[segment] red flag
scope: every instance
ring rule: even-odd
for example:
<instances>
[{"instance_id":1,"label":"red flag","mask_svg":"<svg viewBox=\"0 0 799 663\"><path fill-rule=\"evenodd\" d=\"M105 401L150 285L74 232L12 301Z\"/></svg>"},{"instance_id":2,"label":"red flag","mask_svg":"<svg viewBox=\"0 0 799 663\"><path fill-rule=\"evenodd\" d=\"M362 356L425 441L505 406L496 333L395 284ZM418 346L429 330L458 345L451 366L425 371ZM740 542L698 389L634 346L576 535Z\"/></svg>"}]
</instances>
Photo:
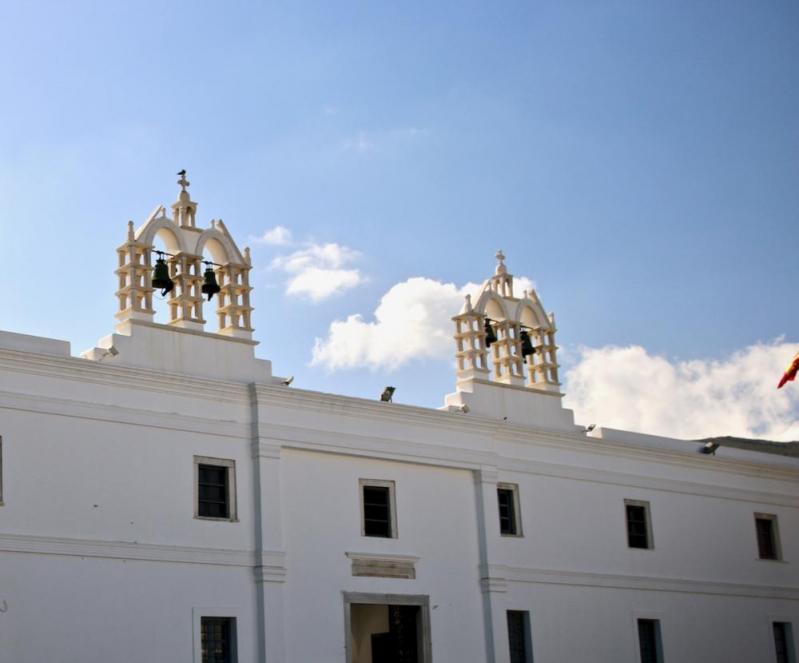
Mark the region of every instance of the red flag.
<instances>
[{"instance_id":1,"label":"red flag","mask_svg":"<svg viewBox=\"0 0 799 663\"><path fill-rule=\"evenodd\" d=\"M787 368L781 379L778 384L778 389L782 387L789 381L793 381L796 377L799 370L799 353L797 353L793 359L791 363Z\"/></svg>"}]
</instances>

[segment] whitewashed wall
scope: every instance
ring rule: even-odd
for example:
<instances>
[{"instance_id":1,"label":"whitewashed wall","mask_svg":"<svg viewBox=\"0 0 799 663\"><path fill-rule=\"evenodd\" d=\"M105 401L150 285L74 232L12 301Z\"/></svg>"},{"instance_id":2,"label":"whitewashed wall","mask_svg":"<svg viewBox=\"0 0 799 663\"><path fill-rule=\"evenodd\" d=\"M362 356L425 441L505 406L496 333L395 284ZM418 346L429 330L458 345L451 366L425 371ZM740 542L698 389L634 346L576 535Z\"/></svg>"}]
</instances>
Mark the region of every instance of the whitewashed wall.
<instances>
[{"instance_id":1,"label":"whitewashed wall","mask_svg":"<svg viewBox=\"0 0 799 663\"><path fill-rule=\"evenodd\" d=\"M169 375L147 367L136 353L100 362L72 358L57 342L0 335L0 433L3 439L3 504L0 508L0 611L0 663L192 661L194 610L222 607L238 618L239 662L343 663L345 642L343 592L429 595L434 663L508 662L505 609L530 610L535 663L637 661L635 618L660 618L666 662L774 661L771 620L792 621L799 632L799 460L724 448L709 458L685 443L610 430L588 438L558 414L541 422L565 422L557 430L474 411L469 415L306 392L269 383L250 388L253 366L225 366L226 381L211 380L215 358L205 356L201 374L192 374L189 356L174 364L187 367L182 375ZM239 523L194 520L193 459L195 455L235 459ZM396 483L397 539L361 537L358 479L392 480ZM346 552L416 556L415 580L353 577ZM655 549L627 549L623 499L650 501ZM499 537L496 482L518 483L524 537ZM758 560L753 513L777 514L784 562ZM491 403L502 402L502 391L492 393ZM503 412L521 412L517 402Z\"/></svg>"}]
</instances>

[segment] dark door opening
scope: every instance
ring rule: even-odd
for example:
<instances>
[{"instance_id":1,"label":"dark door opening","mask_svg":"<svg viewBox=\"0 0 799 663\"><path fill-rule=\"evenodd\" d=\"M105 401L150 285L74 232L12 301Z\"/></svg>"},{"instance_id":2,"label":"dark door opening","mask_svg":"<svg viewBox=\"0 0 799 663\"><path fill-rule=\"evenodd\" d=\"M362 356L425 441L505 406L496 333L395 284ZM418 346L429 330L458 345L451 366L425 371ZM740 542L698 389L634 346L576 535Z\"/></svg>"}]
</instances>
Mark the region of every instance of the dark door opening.
<instances>
[{"instance_id":1,"label":"dark door opening","mask_svg":"<svg viewBox=\"0 0 799 663\"><path fill-rule=\"evenodd\" d=\"M422 630L420 605L365 604L351 603L352 654L350 663L425 663L420 635Z\"/></svg>"}]
</instances>

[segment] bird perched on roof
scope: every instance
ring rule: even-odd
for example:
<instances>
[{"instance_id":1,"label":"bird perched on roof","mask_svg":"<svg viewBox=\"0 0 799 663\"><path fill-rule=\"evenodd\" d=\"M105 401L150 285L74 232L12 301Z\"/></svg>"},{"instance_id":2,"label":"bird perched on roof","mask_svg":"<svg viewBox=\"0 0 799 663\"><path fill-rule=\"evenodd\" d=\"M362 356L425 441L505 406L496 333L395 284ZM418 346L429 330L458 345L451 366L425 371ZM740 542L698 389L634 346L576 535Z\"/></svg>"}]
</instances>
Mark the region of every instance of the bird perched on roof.
<instances>
[{"instance_id":1,"label":"bird perched on roof","mask_svg":"<svg viewBox=\"0 0 799 663\"><path fill-rule=\"evenodd\" d=\"M182 177L185 177L187 171L184 169L183 169L176 174Z\"/></svg>"}]
</instances>

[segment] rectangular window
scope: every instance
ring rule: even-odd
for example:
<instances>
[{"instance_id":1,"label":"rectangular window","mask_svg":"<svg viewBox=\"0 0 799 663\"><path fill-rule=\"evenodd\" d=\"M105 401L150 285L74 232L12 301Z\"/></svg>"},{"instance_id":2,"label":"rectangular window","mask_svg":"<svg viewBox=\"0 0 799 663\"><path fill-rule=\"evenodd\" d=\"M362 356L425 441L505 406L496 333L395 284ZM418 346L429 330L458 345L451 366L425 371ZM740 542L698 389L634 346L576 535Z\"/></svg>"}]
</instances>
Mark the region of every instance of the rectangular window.
<instances>
[{"instance_id":1,"label":"rectangular window","mask_svg":"<svg viewBox=\"0 0 799 663\"><path fill-rule=\"evenodd\" d=\"M532 645L530 627L529 612L525 611L511 610L506 612L507 618L510 658L510 663L532 663Z\"/></svg>"},{"instance_id":2,"label":"rectangular window","mask_svg":"<svg viewBox=\"0 0 799 663\"><path fill-rule=\"evenodd\" d=\"M194 460L195 470L195 517L202 518L233 521L237 520L236 508L235 473L235 461L231 460L195 456Z\"/></svg>"},{"instance_id":3,"label":"rectangular window","mask_svg":"<svg viewBox=\"0 0 799 663\"><path fill-rule=\"evenodd\" d=\"M515 484L498 484L497 492L499 513L500 534L507 536L521 536L521 530L520 513L518 495L518 486Z\"/></svg>"},{"instance_id":4,"label":"rectangular window","mask_svg":"<svg viewBox=\"0 0 799 663\"><path fill-rule=\"evenodd\" d=\"M651 549L653 545L648 502L639 501L625 500L628 545L630 548L645 549Z\"/></svg>"},{"instance_id":5,"label":"rectangular window","mask_svg":"<svg viewBox=\"0 0 799 663\"><path fill-rule=\"evenodd\" d=\"M212 617L202 616L201 621L201 641L202 663L236 663L236 654L235 647L236 637L235 618L229 617Z\"/></svg>"},{"instance_id":6,"label":"rectangular window","mask_svg":"<svg viewBox=\"0 0 799 663\"><path fill-rule=\"evenodd\" d=\"M2 449L2 436L0 436L0 506L4 505L3 504L3 484L2 480L3 476Z\"/></svg>"},{"instance_id":7,"label":"rectangular window","mask_svg":"<svg viewBox=\"0 0 799 663\"><path fill-rule=\"evenodd\" d=\"M773 622L773 630L776 658L776 663L795 663L794 647L791 624L788 622Z\"/></svg>"},{"instance_id":8,"label":"rectangular window","mask_svg":"<svg viewBox=\"0 0 799 663\"><path fill-rule=\"evenodd\" d=\"M396 518L393 481L364 480L360 480L362 515L362 535L372 537L397 538Z\"/></svg>"},{"instance_id":9,"label":"rectangular window","mask_svg":"<svg viewBox=\"0 0 799 663\"><path fill-rule=\"evenodd\" d=\"M758 551L760 559L775 560L780 560L780 552L776 516L772 514L755 514L756 532L758 547Z\"/></svg>"},{"instance_id":10,"label":"rectangular window","mask_svg":"<svg viewBox=\"0 0 799 663\"><path fill-rule=\"evenodd\" d=\"M653 619L637 619L640 659L641 663L663 663L660 629L660 624L659 620Z\"/></svg>"}]
</instances>

